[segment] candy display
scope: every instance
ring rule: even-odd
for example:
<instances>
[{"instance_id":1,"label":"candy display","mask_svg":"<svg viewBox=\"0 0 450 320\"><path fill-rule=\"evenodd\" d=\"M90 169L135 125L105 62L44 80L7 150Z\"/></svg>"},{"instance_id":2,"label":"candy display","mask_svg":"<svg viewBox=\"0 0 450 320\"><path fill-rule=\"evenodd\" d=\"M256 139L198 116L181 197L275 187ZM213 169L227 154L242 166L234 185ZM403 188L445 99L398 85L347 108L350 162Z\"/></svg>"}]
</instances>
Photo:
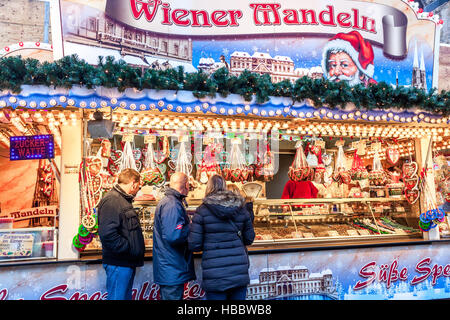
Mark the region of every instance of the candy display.
<instances>
[{"instance_id":1,"label":"candy display","mask_svg":"<svg viewBox=\"0 0 450 320\"><path fill-rule=\"evenodd\" d=\"M213 143L206 146L201 158L200 163L197 167L197 181L205 185L210 177L216 174L221 174L222 172L220 165L217 158L221 153L223 149L223 145L219 143Z\"/></svg>"},{"instance_id":2,"label":"candy display","mask_svg":"<svg viewBox=\"0 0 450 320\"><path fill-rule=\"evenodd\" d=\"M187 126L177 130L167 129L164 121L163 129L139 130L124 128L115 134L111 148L106 140L102 139L92 144L99 148L91 151L97 156L86 158L87 168L85 180L82 185L85 190L85 203L79 231L73 241L74 246L79 251L98 247L94 209L100 195L111 188L117 180L117 174L122 168L130 167L140 171L143 186L134 201L143 227L146 246L151 245L154 208L163 194L171 175L177 171L184 172L189 178L188 213L192 214L201 202L208 181L211 176L218 174L237 186L248 201L253 201L254 226L256 231L256 241L274 243L288 239L294 241L312 241L316 239L350 240L355 241L360 237L376 239L380 237L416 237L445 220L434 202L418 220L417 201L428 193L424 185L425 171L420 171L414 153L405 154L405 146L411 146L408 139L342 136L326 137L310 131L302 136L279 129L279 133L239 130L231 121L232 130L224 123L215 131L204 121L196 123L204 126L204 130L189 130L189 121L179 120ZM291 183L287 198L284 188L280 199L267 198L276 190L284 187ZM268 139L270 135L278 138L278 146ZM286 155L290 165L280 158ZM417 213L417 221L412 218Z\"/></svg>"},{"instance_id":3,"label":"candy display","mask_svg":"<svg viewBox=\"0 0 450 320\"><path fill-rule=\"evenodd\" d=\"M300 140L296 145L296 153L292 164L289 168L288 175L291 180L298 181L306 180L311 176L312 170L307 161L305 155L302 143Z\"/></svg>"},{"instance_id":4,"label":"candy display","mask_svg":"<svg viewBox=\"0 0 450 320\"><path fill-rule=\"evenodd\" d=\"M223 176L226 180L234 182L238 182L249 181L254 173L253 167L247 165L245 158L242 152L240 147L242 142L240 138L234 138L231 142L231 149L228 160L229 164L222 170Z\"/></svg>"}]
</instances>

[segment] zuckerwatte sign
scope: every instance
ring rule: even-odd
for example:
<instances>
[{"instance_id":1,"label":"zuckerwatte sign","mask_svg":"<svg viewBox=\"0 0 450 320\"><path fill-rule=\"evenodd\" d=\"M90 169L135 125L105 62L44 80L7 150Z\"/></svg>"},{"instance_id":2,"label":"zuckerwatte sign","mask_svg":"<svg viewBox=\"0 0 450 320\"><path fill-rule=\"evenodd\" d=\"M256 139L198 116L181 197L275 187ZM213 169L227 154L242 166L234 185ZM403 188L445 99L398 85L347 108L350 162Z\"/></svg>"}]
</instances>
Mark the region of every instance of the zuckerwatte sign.
<instances>
[{"instance_id":1,"label":"zuckerwatte sign","mask_svg":"<svg viewBox=\"0 0 450 320\"><path fill-rule=\"evenodd\" d=\"M439 42L439 22L419 15L410 1L392 0L358 1L297 1L293 0L273 1L251 1L231 0L224 2L205 1L121 0L101 0L97 1L61 1L63 38L65 54L78 53L83 59L87 55L112 55L134 65L158 68L184 66L187 71L203 70L210 73L224 66L233 74L238 75L245 70L269 74L273 82L288 80L294 81L303 76L315 78L323 77L333 81L346 81L352 85L360 83L366 84L384 81L394 85L402 85L428 89L437 85L437 53L435 49ZM83 51L84 46L97 47L89 53Z\"/></svg>"}]
</instances>

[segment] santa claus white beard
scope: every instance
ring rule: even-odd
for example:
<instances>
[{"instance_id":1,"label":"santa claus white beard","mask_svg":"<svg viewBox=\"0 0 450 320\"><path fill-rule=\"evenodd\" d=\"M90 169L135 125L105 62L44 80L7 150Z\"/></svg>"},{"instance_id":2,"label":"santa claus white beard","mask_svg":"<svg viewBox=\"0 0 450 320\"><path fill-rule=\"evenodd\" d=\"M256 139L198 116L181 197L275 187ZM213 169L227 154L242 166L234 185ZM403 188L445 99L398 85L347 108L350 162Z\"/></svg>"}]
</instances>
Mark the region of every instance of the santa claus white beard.
<instances>
[{"instance_id":1,"label":"santa claus white beard","mask_svg":"<svg viewBox=\"0 0 450 320\"><path fill-rule=\"evenodd\" d=\"M347 82L349 86L353 86L361 83L362 82L360 79L360 71L358 70L353 76L349 76L343 75L328 77L328 80L335 82L340 81L347 81Z\"/></svg>"}]
</instances>

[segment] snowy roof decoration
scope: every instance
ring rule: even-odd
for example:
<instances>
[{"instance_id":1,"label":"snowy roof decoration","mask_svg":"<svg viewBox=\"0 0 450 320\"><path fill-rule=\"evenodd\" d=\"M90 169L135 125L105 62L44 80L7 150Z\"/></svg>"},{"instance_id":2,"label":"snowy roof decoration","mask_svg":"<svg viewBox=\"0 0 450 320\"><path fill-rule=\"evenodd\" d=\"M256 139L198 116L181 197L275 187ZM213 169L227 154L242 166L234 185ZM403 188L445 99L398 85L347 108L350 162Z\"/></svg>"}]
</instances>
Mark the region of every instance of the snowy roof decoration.
<instances>
[{"instance_id":1,"label":"snowy roof decoration","mask_svg":"<svg viewBox=\"0 0 450 320\"><path fill-rule=\"evenodd\" d=\"M234 57L250 57L250 55L246 52L236 51L232 53L231 56Z\"/></svg>"},{"instance_id":2,"label":"snowy roof decoration","mask_svg":"<svg viewBox=\"0 0 450 320\"><path fill-rule=\"evenodd\" d=\"M252 56L252 57L257 58L271 59L273 58L269 55L271 54L259 52L255 52Z\"/></svg>"},{"instance_id":3,"label":"snowy roof decoration","mask_svg":"<svg viewBox=\"0 0 450 320\"><path fill-rule=\"evenodd\" d=\"M208 65L216 63L214 62L216 61L212 58L200 58L199 63L200 65L204 64Z\"/></svg>"},{"instance_id":4,"label":"snowy roof decoration","mask_svg":"<svg viewBox=\"0 0 450 320\"><path fill-rule=\"evenodd\" d=\"M294 267L293 270L307 270L309 269L305 266L300 266L298 265Z\"/></svg>"},{"instance_id":5,"label":"snowy roof decoration","mask_svg":"<svg viewBox=\"0 0 450 320\"><path fill-rule=\"evenodd\" d=\"M310 72L313 73L323 73L323 70L321 66L318 66L310 68Z\"/></svg>"},{"instance_id":6,"label":"snowy roof decoration","mask_svg":"<svg viewBox=\"0 0 450 320\"><path fill-rule=\"evenodd\" d=\"M280 271L289 270L292 268L289 266L280 266L275 270Z\"/></svg>"},{"instance_id":7,"label":"snowy roof decoration","mask_svg":"<svg viewBox=\"0 0 450 320\"><path fill-rule=\"evenodd\" d=\"M276 270L272 268L264 268L259 272L272 272Z\"/></svg>"},{"instance_id":8,"label":"snowy roof decoration","mask_svg":"<svg viewBox=\"0 0 450 320\"><path fill-rule=\"evenodd\" d=\"M289 62L293 62L293 61L290 57L286 56L280 56L278 55L273 58L276 60L277 60Z\"/></svg>"}]
</instances>

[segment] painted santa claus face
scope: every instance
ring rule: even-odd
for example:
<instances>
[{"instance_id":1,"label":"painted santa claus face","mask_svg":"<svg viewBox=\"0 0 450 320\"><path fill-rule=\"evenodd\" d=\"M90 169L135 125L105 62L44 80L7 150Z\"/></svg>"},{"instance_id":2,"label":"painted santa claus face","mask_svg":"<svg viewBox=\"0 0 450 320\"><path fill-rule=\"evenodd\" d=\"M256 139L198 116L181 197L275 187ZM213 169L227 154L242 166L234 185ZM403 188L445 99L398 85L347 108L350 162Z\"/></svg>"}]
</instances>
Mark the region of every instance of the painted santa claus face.
<instances>
[{"instance_id":1,"label":"painted santa claus face","mask_svg":"<svg viewBox=\"0 0 450 320\"><path fill-rule=\"evenodd\" d=\"M360 83L361 79L360 72L356 65L348 54L342 51L340 52L331 52L327 61L328 65L328 80L337 82L342 81L347 81L350 85L354 85Z\"/></svg>"}]
</instances>

